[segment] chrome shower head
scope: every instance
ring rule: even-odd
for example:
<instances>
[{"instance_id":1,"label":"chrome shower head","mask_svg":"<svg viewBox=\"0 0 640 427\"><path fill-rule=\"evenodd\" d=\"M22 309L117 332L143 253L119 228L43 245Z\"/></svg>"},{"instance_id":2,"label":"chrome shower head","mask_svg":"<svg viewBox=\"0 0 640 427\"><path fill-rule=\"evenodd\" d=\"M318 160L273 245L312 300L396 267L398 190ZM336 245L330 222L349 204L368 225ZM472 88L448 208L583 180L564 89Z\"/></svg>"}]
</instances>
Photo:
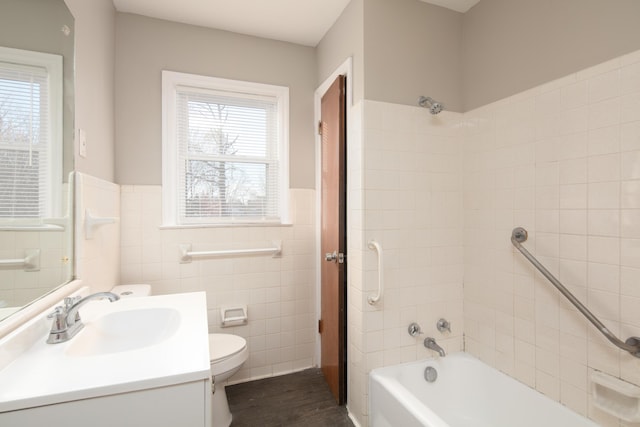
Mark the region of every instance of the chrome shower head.
<instances>
[{"instance_id":1,"label":"chrome shower head","mask_svg":"<svg viewBox=\"0 0 640 427\"><path fill-rule=\"evenodd\" d=\"M434 100L430 97L420 96L418 100L418 105L425 108L429 108L431 114L435 115L441 112L444 108L443 104Z\"/></svg>"}]
</instances>

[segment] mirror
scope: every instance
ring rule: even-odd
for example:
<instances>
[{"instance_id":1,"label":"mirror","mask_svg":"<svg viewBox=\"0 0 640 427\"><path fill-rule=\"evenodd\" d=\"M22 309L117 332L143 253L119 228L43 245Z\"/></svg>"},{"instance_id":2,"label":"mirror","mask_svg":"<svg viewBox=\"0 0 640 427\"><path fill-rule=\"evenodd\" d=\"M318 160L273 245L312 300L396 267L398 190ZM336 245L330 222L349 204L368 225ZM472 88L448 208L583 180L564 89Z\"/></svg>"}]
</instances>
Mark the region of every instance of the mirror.
<instances>
[{"instance_id":1,"label":"mirror","mask_svg":"<svg viewBox=\"0 0 640 427\"><path fill-rule=\"evenodd\" d=\"M72 279L73 267L72 173L73 169L74 123L74 19L63 0L1 0L0 5L0 320Z\"/></svg>"}]
</instances>

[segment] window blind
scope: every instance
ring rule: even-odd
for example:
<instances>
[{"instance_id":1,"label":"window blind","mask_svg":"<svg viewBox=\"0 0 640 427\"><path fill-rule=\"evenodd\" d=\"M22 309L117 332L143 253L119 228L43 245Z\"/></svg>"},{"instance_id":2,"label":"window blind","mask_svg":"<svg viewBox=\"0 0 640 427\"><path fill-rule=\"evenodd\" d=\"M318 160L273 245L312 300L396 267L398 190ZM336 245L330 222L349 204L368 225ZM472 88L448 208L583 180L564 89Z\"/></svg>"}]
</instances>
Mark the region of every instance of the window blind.
<instances>
[{"instance_id":1,"label":"window blind","mask_svg":"<svg viewBox=\"0 0 640 427\"><path fill-rule=\"evenodd\" d=\"M278 102L277 97L253 94L178 86L176 90L176 118L178 178L177 194L179 222L187 223L266 221L279 219L280 184Z\"/></svg>"},{"instance_id":2,"label":"window blind","mask_svg":"<svg viewBox=\"0 0 640 427\"><path fill-rule=\"evenodd\" d=\"M0 61L0 218L30 218L50 216L50 157L51 143L48 72L46 68Z\"/></svg>"}]
</instances>

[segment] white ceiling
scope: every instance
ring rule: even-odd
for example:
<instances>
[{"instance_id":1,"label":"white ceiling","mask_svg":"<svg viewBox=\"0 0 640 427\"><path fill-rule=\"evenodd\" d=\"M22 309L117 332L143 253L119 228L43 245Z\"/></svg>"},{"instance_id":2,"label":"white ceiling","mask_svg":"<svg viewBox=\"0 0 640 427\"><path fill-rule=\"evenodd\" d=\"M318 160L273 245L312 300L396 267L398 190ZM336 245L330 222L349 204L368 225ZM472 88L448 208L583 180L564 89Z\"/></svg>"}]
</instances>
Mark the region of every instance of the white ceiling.
<instances>
[{"instance_id":1,"label":"white ceiling","mask_svg":"<svg viewBox=\"0 0 640 427\"><path fill-rule=\"evenodd\" d=\"M295 43L310 46L316 46L340 15L350 0L200 0L112 0L118 11L189 24L220 29L249 35ZM461 12L465 12L480 0L421 0L426 2L445 7Z\"/></svg>"}]
</instances>

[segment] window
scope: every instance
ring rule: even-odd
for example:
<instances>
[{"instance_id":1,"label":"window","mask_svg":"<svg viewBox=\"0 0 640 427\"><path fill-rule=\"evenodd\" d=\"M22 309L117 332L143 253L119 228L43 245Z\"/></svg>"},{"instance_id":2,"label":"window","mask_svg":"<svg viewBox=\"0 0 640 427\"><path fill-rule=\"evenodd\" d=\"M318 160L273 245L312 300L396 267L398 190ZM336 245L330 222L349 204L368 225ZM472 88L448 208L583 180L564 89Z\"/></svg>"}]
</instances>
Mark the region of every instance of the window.
<instances>
[{"instance_id":1,"label":"window","mask_svg":"<svg viewBox=\"0 0 640 427\"><path fill-rule=\"evenodd\" d=\"M276 223L286 222L288 179L288 88L283 87L163 71L163 218L165 226L197 224Z\"/></svg>"},{"instance_id":2,"label":"window","mask_svg":"<svg viewBox=\"0 0 640 427\"><path fill-rule=\"evenodd\" d=\"M56 216L60 216L59 193L62 180L61 174L62 160L62 57L55 55L0 47L0 222L31 222L36 219Z\"/></svg>"}]
</instances>

